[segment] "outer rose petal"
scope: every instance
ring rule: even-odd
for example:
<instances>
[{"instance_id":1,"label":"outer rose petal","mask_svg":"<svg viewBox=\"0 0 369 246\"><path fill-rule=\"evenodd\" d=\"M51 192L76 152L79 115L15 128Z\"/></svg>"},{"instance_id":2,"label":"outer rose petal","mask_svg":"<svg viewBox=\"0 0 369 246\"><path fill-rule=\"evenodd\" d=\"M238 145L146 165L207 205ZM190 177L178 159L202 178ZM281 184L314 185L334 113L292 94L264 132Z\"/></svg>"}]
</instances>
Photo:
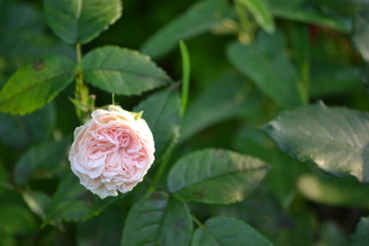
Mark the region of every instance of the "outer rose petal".
<instances>
[{"instance_id":1,"label":"outer rose petal","mask_svg":"<svg viewBox=\"0 0 369 246\"><path fill-rule=\"evenodd\" d=\"M119 191L124 193L130 191L137 183L141 182L154 160L154 142L152 134L146 122L140 118L140 114L132 113L124 110L119 107L111 105L108 110L99 109L94 111L90 120L80 127L77 127L74 133L74 141L70 150L69 159L72 171L79 177L80 183L92 192L98 195L102 198L109 196L117 196Z\"/></svg>"}]
</instances>

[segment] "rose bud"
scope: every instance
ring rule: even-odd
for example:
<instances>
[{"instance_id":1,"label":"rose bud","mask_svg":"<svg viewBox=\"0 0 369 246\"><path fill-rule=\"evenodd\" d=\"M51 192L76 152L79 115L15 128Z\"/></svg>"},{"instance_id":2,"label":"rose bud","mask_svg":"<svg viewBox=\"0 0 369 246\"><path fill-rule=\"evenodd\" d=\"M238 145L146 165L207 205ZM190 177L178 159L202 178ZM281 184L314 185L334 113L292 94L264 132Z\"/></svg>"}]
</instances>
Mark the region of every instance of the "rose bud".
<instances>
[{"instance_id":1,"label":"rose bud","mask_svg":"<svg viewBox=\"0 0 369 246\"><path fill-rule=\"evenodd\" d=\"M141 117L142 112L136 113L126 111L119 107L111 105L108 110L98 109L92 112L92 118L82 126L76 128L74 135L74 139L69 156L72 171L79 177L80 183L92 192L103 198L110 196L117 196L119 191L123 193L130 191L138 183L142 181L144 176L154 161L154 143L153 136L146 122Z\"/></svg>"}]
</instances>

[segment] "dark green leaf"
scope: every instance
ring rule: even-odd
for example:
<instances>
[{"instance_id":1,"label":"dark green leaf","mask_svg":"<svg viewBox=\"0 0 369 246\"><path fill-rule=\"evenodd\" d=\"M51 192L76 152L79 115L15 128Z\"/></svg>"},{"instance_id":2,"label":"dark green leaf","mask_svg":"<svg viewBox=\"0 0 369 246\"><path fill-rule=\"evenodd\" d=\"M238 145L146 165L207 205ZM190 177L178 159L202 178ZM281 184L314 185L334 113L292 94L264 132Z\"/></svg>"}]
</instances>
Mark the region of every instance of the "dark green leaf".
<instances>
[{"instance_id":1,"label":"dark green leaf","mask_svg":"<svg viewBox=\"0 0 369 246\"><path fill-rule=\"evenodd\" d=\"M137 95L143 92L154 89L161 86L169 84L171 81L167 74L146 56L136 51L112 46L106 46L90 51L83 59L83 72L86 82L91 84L103 90L121 95Z\"/></svg>"},{"instance_id":2,"label":"dark green leaf","mask_svg":"<svg viewBox=\"0 0 369 246\"><path fill-rule=\"evenodd\" d=\"M191 246L272 246L273 244L267 239L257 231L244 222L230 217L221 216L223 217L215 217L210 219L206 221L205 228L198 227L195 232L192 241Z\"/></svg>"},{"instance_id":3,"label":"dark green leaf","mask_svg":"<svg viewBox=\"0 0 369 246\"><path fill-rule=\"evenodd\" d=\"M29 58L36 59L44 55L51 54L55 54L66 55L70 58L75 58L75 50L70 46L66 44L54 37L47 35L41 35L36 32L26 31L21 32L16 35L7 35L3 38L0 39L0 54L7 57L25 58Z\"/></svg>"},{"instance_id":4,"label":"dark green leaf","mask_svg":"<svg viewBox=\"0 0 369 246\"><path fill-rule=\"evenodd\" d=\"M264 30L265 31L271 34L275 31L275 25L274 21L273 16L268 7L264 2L264 0L237 0L246 7L254 16L256 21Z\"/></svg>"},{"instance_id":5,"label":"dark green leaf","mask_svg":"<svg viewBox=\"0 0 369 246\"><path fill-rule=\"evenodd\" d=\"M360 77L360 71L359 67L343 64L324 62L314 63L313 62L311 71L310 96L317 98L327 96L331 96L356 91L362 90L363 86Z\"/></svg>"},{"instance_id":6,"label":"dark green leaf","mask_svg":"<svg viewBox=\"0 0 369 246\"><path fill-rule=\"evenodd\" d=\"M52 199L50 206L47 210L43 225L44 226L50 223L58 222L63 220L68 221L76 221L80 220L87 219L98 214L107 206L111 203L119 199L125 195L121 195L117 197L109 197L102 200L95 195L90 192L86 190L86 188L79 183L79 179L71 172L59 185Z\"/></svg>"},{"instance_id":7,"label":"dark green leaf","mask_svg":"<svg viewBox=\"0 0 369 246\"><path fill-rule=\"evenodd\" d=\"M320 231L320 242L316 245L323 246L349 246L350 244L350 238L346 231L341 228L340 225L332 221L328 221L323 223L319 231Z\"/></svg>"},{"instance_id":8,"label":"dark green leaf","mask_svg":"<svg viewBox=\"0 0 369 246\"><path fill-rule=\"evenodd\" d=\"M33 31L39 34L45 26L42 14L35 6L28 3L23 3L19 2L14 4L14 1L9 1L5 6L0 6L0 22L2 23L2 27L0 31L0 37L2 34L4 38L5 37L11 35L16 35L20 32L25 31Z\"/></svg>"},{"instance_id":9,"label":"dark green leaf","mask_svg":"<svg viewBox=\"0 0 369 246\"><path fill-rule=\"evenodd\" d=\"M100 33L106 29L108 25L113 24L121 15L122 5L120 0L90 0L86 1L78 0L44 0L45 15L48 24L55 34L65 42L70 44L81 43L86 43L97 37Z\"/></svg>"},{"instance_id":10,"label":"dark green leaf","mask_svg":"<svg viewBox=\"0 0 369 246\"><path fill-rule=\"evenodd\" d=\"M352 27L351 19L347 18L338 17L333 15L332 16L320 12L310 8L294 8L275 6L271 6L271 11L275 17L289 20L302 22L310 24L314 24L331 28L345 33L349 33L351 31Z\"/></svg>"},{"instance_id":11,"label":"dark green leaf","mask_svg":"<svg viewBox=\"0 0 369 246\"><path fill-rule=\"evenodd\" d=\"M152 95L148 98L140 103L140 104L132 110L135 112L144 111L143 117L149 126L153 134L155 141L155 156L159 157L162 155L176 135L178 135L178 128L180 120L179 114L180 106L180 100L178 91L176 87L172 87Z\"/></svg>"},{"instance_id":12,"label":"dark green leaf","mask_svg":"<svg viewBox=\"0 0 369 246\"><path fill-rule=\"evenodd\" d=\"M14 116L6 114L0 114L0 139L6 146L17 149L22 149L32 143L41 141L47 138L51 134L54 129L55 123L55 108L53 104L49 104L43 108L31 114L24 116Z\"/></svg>"},{"instance_id":13,"label":"dark green leaf","mask_svg":"<svg viewBox=\"0 0 369 246\"><path fill-rule=\"evenodd\" d=\"M15 202L11 202L9 203L3 203L0 207L0 230L3 235L15 234L22 235L28 235L37 232L39 226L37 223L36 219L31 212L26 206Z\"/></svg>"},{"instance_id":14,"label":"dark green leaf","mask_svg":"<svg viewBox=\"0 0 369 246\"><path fill-rule=\"evenodd\" d=\"M184 13L168 24L161 29L145 42L142 48L142 52L154 58L160 57L176 47L177 47L180 40L186 40L199 35L207 31L213 27L220 24L227 18L231 17L233 14L233 9L223 0L204 0L194 5Z\"/></svg>"},{"instance_id":15,"label":"dark green leaf","mask_svg":"<svg viewBox=\"0 0 369 246\"><path fill-rule=\"evenodd\" d=\"M116 206L120 204L118 203L112 204L98 216L88 220L79 222L78 224L76 236L77 245L94 246L118 246L121 239L122 234L122 230L124 222L125 210L123 210L122 206Z\"/></svg>"},{"instance_id":16,"label":"dark green leaf","mask_svg":"<svg viewBox=\"0 0 369 246\"><path fill-rule=\"evenodd\" d=\"M182 121L180 132L180 141L183 141L187 139L205 128L217 123L237 117L249 116L256 112L261 106L261 96L242 76L238 74L229 73L224 75L203 91L190 105Z\"/></svg>"},{"instance_id":17,"label":"dark green leaf","mask_svg":"<svg viewBox=\"0 0 369 246\"><path fill-rule=\"evenodd\" d=\"M255 84L267 95L273 99L278 105L284 108L291 108L303 104L306 100L303 93L299 87L299 77L297 71L290 62L283 50L285 41L281 33L277 32L272 36L262 32L258 35L256 43L247 45L236 42L231 43L227 48L227 55L232 64L244 74L248 77L252 79Z\"/></svg>"},{"instance_id":18,"label":"dark green leaf","mask_svg":"<svg viewBox=\"0 0 369 246\"><path fill-rule=\"evenodd\" d=\"M27 152L25 152L17 162L15 168L15 180L18 185L21 185L27 183L34 173L39 172L51 171L59 168L61 163L66 157L67 148L69 147L70 141L67 139L63 139L58 141L52 142L46 142L30 148Z\"/></svg>"},{"instance_id":19,"label":"dark green leaf","mask_svg":"<svg viewBox=\"0 0 369 246\"><path fill-rule=\"evenodd\" d=\"M357 226L355 233L351 235L351 237L352 241L351 246L365 246L369 244L369 217L365 217L367 218L361 218L361 219Z\"/></svg>"},{"instance_id":20,"label":"dark green leaf","mask_svg":"<svg viewBox=\"0 0 369 246\"><path fill-rule=\"evenodd\" d=\"M0 111L7 113L24 115L25 114L30 113L42 107L49 102L63 89L71 82L74 76L74 72L75 66L74 62L63 56L49 55L22 66L17 70L3 87L0 93Z\"/></svg>"},{"instance_id":21,"label":"dark green leaf","mask_svg":"<svg viewBox=\"0 0 369 246\"><path fill-rule=\"evenodd\" d=\"M240 201L255 190L268 171L269 166L260 160L252 157L239 154L235 152L222 150L209 149L192 153L184 157L177 162L170 171L168 178L168 188L170 192L177 194L186 200L207 203L226 204Z\"/></svg>"},{"instance_id":22,"label":"dark green leaf","mask_svg":"<svg viewBox=\"0 0 369 246\"><path fill-rule=\"evenodd\" d=\"M275 196L280 200L280 204L285 208L289 207L296 192L296 181L301 172L301 165L294 159L283 153L264 132L259 129L244 129L239 131L236 136L234 145L236 150L244 154L250 155L261 159L271 165L271 169L265 178L265 183L269 184L270 189L274 192Z\"/></svg>"},{"instance_id":23,"label":"dark green leaf","mask_svg":"<svg viewBox=\"0 0 369 246\"><path fill-rule=\"evenodd\" d=\"M369 39L369 12L363 12L356 14L354 22L353 39L353 41L357 49L365 60L369 63L369 43L368 45Z\"/></svg>"},{"instance_id":24,"label":"dark green leaf","mask_svg":"<svg viewBox=\"0 0 369 246\"><path fill-rule=\"evenodd\" d=\"M313 245L314 233L316 232L314 226L314 216L304 212L301 212L289 214L282 208L276 200L273 194L262 185L256 191L240 203L231 204L226 206L219 206L218 211L216 213L241 219L247 222L264 235L276 246L309 246ZM205 213L202 210L201 213Z\"/></svg>"},{"instance_id":25,"label":"dark green leaf","mask_svg":"<svg viewBox=\"0 0 369 246\"><path fill-rule=\"evenodd\" d=\"M123 246L127 245L134 246L148 245L159 246L174 246L185 246L189 244L193 227L189 211L185 203L174 199L171 199L163 193L153 193L144 197L134 205L129 213L126 221L121 244Z\"/></svg>"},{"instance_id":26,"label":"dark green leaf","mask_svg":"<svg viewBox=\"0 0 369 246\"><path fill-rule=\"evenodd\" d=\"M291 156L301 161L311 161L315 163L324 170L332 174L340 176L350 174L357 177L361 182L369 182L369 154L368 150L369 136L369 117L367 113L355 111L344 108L328 108L322 103L311 106L307 106L283 113L275 120L264 126L263 128L282 150Z\"/></svg>"}]
</instances>

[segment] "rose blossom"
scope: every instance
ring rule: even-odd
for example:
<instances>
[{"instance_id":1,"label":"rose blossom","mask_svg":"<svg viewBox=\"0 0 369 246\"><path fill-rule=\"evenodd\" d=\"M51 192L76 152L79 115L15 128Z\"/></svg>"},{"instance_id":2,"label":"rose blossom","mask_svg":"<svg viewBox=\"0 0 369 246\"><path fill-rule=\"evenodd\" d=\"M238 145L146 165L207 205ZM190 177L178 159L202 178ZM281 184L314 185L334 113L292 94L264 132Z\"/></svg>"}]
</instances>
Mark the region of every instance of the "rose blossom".
<instances>
[{"instance_id":1,"label":"rose blossom","mask_svg":"<svg viewBox=\"0 0 369 246\"><path fill-rule=\"evenodd\" d=\"M74 135L74 141L72 145L69 157L72 171L79 177L81 184L102 198L109 196L118 196L117 190L124 193L130 191L137 183L141 182L154 160L154 142L152 134L146 122L140 118L141 114L126 111L119 107L111 105L109 111L100 109L95 110L92 114L92 118L82 126L76 128Z\"/></svg>"}]
</instances>

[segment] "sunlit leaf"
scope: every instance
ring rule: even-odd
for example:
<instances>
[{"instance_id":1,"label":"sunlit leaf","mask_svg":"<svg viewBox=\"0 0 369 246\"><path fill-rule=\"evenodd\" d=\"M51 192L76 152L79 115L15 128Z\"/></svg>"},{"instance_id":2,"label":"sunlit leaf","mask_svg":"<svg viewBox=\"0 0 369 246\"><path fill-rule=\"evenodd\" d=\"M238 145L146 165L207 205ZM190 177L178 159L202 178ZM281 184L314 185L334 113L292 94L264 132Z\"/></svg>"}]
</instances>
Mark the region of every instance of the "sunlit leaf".
<instances>
[{"instance_id":1,"label":"sunlit leaf","mask_svg":"<svg viewBox=\"0 0 369 246\"><path fill-rule=\"evenodd\" d=\"M223 217L215 217L210 219L205 222L205 228L198 227L195 232L192 241L191 246L258 246L271 246L273 245L270 241L257 231L253 228L244 222L230 217L221 216Z\"/></svg>"},{"instance_id":2,"label":"sunlit leaf","mask_svg":"<svg viewBox=\"0 0 369 246\"><path fill-rule=\"evenodd\" d=\"M83 59L83 72L86 82L91 84L103 90L120 95L138 95L146 91L154 89L161 86L169 84L171 81L167 74L153 62L152 62L148 56L141 54L137 51L121 48L114 46L106 46L104 47L95 49L88 53Z\"/></svg>"},{"instance_id":3,"label":"sunlit leaf","mask_svg":"<svg viewBox=\"0 0 369 246\"><path fill-rule=\"evenodd\" d=\"M332 174L340 176L350 174L357 177L359 181L365 182L369 182L369 154L368 150L369 136L369 114L343 108L330 108L321 103L316 105L301 107L291 111L287 111L283 113L276 119L263 127L263 128L282 150L291 156L301 161L310 161L315 163L322 169Z\"/></svg>"},{"instance_id":4,"label":"sunlit leaf","mask_svg":"<svg viewBox=\"0 0 369 246\"><path fill-rule=\"evenodd\" d=\"M121 244L123 246L128 245L132 246L151 245L170 246L174 245L179 246L185 246L189 244L193 227L189 211L185 203L170 198L163 193L152 193L152 194L145 196L134 205L128 215L123 233Z\"/></svg>"},{"instance_id":5,"label":"sunlit leaf","mask_svg":"<svg viewBox=\"0 0 369 246\"><path fill-rule=\"evenodd\" d=\"M243 200L248 195L257 188L259 184L266 174L269 168L263 161L252 157L239 154L231 151L210 149L195 152L188 155L177 161L170 171L168 178L168 187L169 191L178 195L184 199L190 201L194 201L206 203L227 204Z\"/></svg>"},{"instance_id":6,"label":"sunlit leaf","mask_svg":"<svg viewBox=\"0 0 369 246\"><path fill-rule=\"evenodd\" d=\"M45 16L48 24L55 34L65 42L70 44L81 43L86 43L97 37L101 32L108 28L106 27L112 24L121 16L122 4L120 0L90 0L86 1L76 0L44 0Z\"/></svg>"},{"instance_id":7,"label":"sunlit leaf","mask_svg":"<svg viewBox=\"0 0 369 246\"><path fill-rule=\"evenodd\" d=\"M48 55L26 64L19 68L15 74L13 74L6 84L5 84L0 92L0 112L24 115L30 113L42 107L49 102L62 90L71 82L74 76L75 63L63 56L53 55Z\"/></svg>"},{"instance_id":8,"label":"sunlit leaf","mask_svg":"<svg viewBox=\"0 0 369 246\"><path fill-rule=\"evenodd\" d=\"M145 100L141 102L138 106L133 109L134 112L144 111L143 115L143 119L147 122L153 134L155 141L155 156L159 157L162 155L176 135L178 135L178 127L180 120L179 114L180 102L178 88L172 87L152 95Z\"/></svg>"}]
</instances>

